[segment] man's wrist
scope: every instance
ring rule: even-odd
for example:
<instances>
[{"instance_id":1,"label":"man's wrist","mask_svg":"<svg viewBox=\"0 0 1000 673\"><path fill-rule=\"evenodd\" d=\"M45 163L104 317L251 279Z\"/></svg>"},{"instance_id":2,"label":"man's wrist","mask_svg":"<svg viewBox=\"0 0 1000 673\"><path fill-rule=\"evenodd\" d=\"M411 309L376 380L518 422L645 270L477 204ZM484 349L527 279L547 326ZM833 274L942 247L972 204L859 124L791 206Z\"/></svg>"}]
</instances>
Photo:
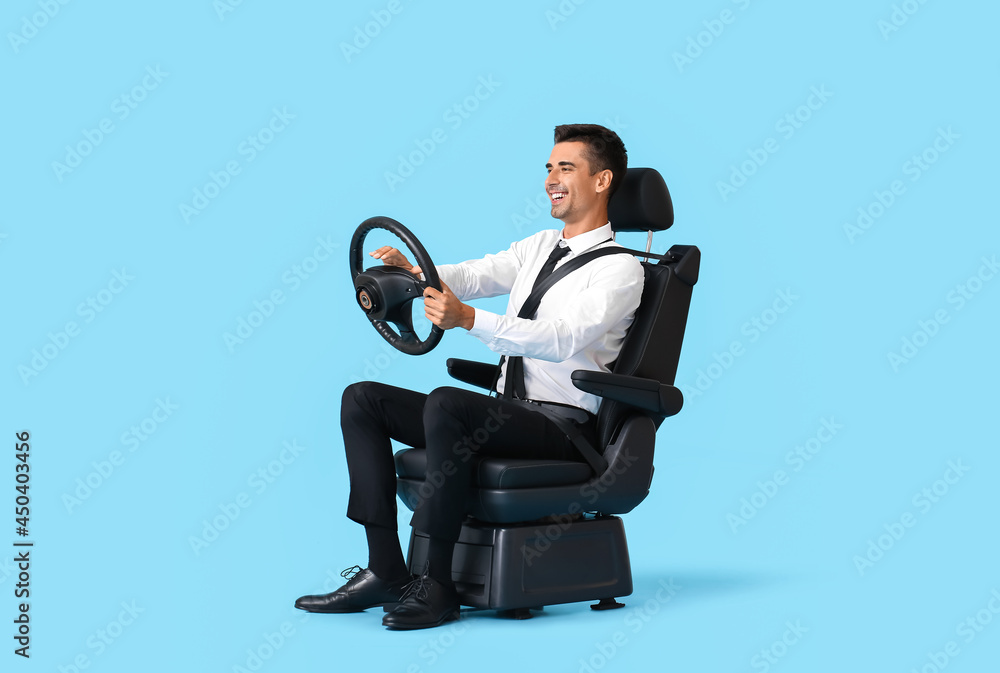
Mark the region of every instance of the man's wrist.
<instances>
[{"instance_id":1,"label":"man's wrist","mask_svg":"<svg viewBox=\"0 0 1000 673\"><path fill-rule=\"evenodd\" d=\"M467 331L472 329L475 323L475 317L476 313L474 308L466 304L463 304L462 313L462 319L459 325Z\"/></svg>"}]
</instances>

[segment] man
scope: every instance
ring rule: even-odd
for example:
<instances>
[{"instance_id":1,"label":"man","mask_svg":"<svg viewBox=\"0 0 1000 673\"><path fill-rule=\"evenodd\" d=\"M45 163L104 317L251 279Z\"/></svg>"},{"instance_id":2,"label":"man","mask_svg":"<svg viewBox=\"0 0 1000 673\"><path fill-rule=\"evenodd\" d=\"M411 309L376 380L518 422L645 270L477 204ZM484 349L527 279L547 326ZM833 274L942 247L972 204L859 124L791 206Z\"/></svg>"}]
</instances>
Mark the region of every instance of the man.
<instances>
[{"instance_id":1,"label":"man","mask_svg":"<svg viewBox=\"0 0 1000 673\"><path fill-rule=\"evenodd\" d=\"M377 606L398 605L382 619L391 630L435 627L458 617L459 602L451 576L452 554L459 534L476 455L582 460L565 433L538 405L576 423L592 445L597 446L595 413L601 400L572 386L569 374L578 369L608 371L607 365L615 360L640 299L644 275L638 260L627 254L610 254L594 259L553 285L543 298L533 319L516 317L535 283L566 260L598 247L615 246L607 213L608 201L624 178L627 162L625 147L614 132L597 125L557 126L545 182L553 217L562 221L562 230L545 230L513 244L510 249L478 260L437 267L443 290L425 289L425 316L442 329L462 328L505 357L505 365L497 383L498 398L452 387L438 388L428 395L372 382L355 383L344 391L341 416L351 487L347 515L365 527L369 550L368 568L343 574L349 581L334 593L300 597L295 606L311 612L354 612ZM390 439L426 448L428 483L439 484L416 505L411 525L429 535L428 564L422 577L411 579L399 544L396 525L396 480ZM498 315L466 305L463 300L510 294L506 315ZM369 254L382 262L420 273L397 249L386 246Z\"/></svg>"}]
</instances>

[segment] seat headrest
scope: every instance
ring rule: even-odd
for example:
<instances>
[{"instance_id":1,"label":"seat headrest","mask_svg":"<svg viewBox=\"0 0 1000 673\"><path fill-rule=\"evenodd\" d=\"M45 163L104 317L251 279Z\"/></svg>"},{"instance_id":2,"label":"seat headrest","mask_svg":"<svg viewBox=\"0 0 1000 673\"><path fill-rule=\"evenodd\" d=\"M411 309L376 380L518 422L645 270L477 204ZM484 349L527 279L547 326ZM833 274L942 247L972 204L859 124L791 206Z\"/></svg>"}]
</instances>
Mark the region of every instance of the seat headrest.
<instances>
[{"instance_id":1,"label":"seat headrest","mask_svg":"<svg viewBox=\"0 0 1000 673\"><path fill-rule=\"evenodd\" d=\"M628 168L624 180L609 202L609 219L615 232L641 232L665 230L673 224L674 217L671 198L664 180L656 170L651 168Z\"/></svg>"}]
</instances>

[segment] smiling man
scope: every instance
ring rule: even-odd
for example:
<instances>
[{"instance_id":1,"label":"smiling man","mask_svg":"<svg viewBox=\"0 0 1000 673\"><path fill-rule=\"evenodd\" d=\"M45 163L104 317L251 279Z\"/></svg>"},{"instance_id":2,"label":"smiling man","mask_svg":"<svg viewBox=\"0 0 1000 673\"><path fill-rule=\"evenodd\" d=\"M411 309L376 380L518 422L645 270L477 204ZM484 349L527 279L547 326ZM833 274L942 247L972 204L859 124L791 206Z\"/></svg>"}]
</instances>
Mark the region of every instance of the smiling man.
<instances>
[{"instance_id":1,"label":"smiling man","mask_svg":"<svg viewBox=\"0 0 1000 673\"><path fill-rule=\"evenodd\" d=\"M436 388L429 395L369 381L348 386L342 398L341 418L351 488L347 516L365 527L369 550L368 568L345 571L346 584L333 593L299 597L295 606L311 612L343 613L396 605L382 620L389 629L416 629L436 626L458 617L459 601L451 576L452 556L465 512L463 503L472 480L475 455L584 460L559 424L573 423L592 446L597 446L596 417L600 399L573 386L570 376L577 369L605 371L616 358L641 296L644 270L631 254L608 254L591 260L549 287L532 318L518 316L533 287L563 264L584 253L606 247L617 248L608 219L608 201L624 178L627 164L626 149L616 133L595 124L557 126L544 185L550 199L552 216L562 222L562 228L542 231L482 259L437 267L443 290L427 289L424 294L426 316L442 329L461 328L504 357L494 397L454 387ZM427 482L435 486L416 507L410 525L430 535L427 566L420 578L411 578L402 555L396 527L396 478L390 440L427 448ZM466 301L505 294L510 297L504 316L469 306ZM383 262L421 273L397 249L386 246L369 254Z\"/></svg>"}]
</instances>

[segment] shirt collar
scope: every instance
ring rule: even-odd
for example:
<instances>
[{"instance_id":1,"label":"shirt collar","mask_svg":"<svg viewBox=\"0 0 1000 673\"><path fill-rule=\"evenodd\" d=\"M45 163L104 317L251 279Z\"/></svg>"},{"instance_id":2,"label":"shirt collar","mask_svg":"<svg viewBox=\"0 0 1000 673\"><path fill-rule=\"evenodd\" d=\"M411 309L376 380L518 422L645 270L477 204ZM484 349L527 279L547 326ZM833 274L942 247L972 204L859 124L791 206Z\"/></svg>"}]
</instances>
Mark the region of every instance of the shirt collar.
<instances>
[{"instance_id":1,"label":"shirt collar","mask_svg":"<svg viewBox=\"0 0 1000 673\"><path fill-rule=\"evenodd\" d=\"M613 233L610 221L609 223L595 229L568 239L563 238L560 231L560 241L565 243L574 254L579 254L591 248L612 238Z\"/></svg>"}]
</instances>

